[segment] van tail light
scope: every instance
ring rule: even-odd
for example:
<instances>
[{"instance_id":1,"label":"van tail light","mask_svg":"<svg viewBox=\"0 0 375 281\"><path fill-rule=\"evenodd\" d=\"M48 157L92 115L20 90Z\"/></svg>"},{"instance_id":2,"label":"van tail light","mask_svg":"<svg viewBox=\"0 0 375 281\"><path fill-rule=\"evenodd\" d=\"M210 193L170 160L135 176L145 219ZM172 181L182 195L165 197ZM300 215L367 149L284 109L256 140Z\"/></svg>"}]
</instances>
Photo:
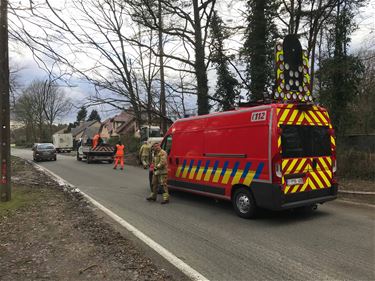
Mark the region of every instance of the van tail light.
<instances>
[{"instance_id":1,"label":"van tail light","mask_svg":"<svg viewBox=\"0 0 375 281\"><path fill-rule=\"evenodd\" d=\"M280 163L276 163L275 166L275 172L277 177L281 178L282 176L281 167Z\"/></svg>"},{"instance_id":2,"label":"van tail light","mask_svg":"<svg viewBox=\"0 0 375 281\"><path fill-rule=\"evenodd\" d=\"M277 178L281 179L282 177L281 165L280 163L276 163L275 166L275 174ZM281 180L276 180L279 182L281 182Z\"/></svg>"}]
</instances>

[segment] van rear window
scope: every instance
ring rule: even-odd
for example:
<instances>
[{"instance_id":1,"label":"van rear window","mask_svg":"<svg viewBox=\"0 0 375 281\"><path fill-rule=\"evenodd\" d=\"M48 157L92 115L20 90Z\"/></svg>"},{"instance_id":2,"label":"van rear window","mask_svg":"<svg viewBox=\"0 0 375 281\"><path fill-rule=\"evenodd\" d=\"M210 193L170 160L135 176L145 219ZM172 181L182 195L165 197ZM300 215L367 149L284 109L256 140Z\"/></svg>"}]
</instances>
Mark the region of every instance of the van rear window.
<instances>
[{"instance_id":1,"label":"van rear window","mask_svg":"<svg viewBox=\"0 0 375 281\"><path fill-rule=\"evenodd\" d=\"M324 126L311 126L289 125L281 125L282 133L281 137L282 155L283 158L293 158L331 156L330 136L328 127Z\"/></svg>"}]
</instances>

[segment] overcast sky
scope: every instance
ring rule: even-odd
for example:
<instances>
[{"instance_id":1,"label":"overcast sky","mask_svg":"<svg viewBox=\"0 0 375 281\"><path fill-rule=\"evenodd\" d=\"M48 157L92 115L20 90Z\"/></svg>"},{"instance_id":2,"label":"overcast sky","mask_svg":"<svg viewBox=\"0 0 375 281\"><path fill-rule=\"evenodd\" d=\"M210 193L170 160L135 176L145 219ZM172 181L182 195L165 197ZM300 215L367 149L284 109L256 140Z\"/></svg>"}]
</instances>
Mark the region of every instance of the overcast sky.
<instances>
[{"instance_id":1,"label":"overcast sky","mask_svg":"<svg viewBox=\"0 0 375 281\"><path fill-rule=\"evenodd\" d=\"M358 28L352 35L352 41L350 47L351 52L356 52L361 49L375 49L375 0L370 0L368 5L362 9L356 20L358 24ZM21 67L22 69L19 73L19 81L22 86L29 84L33 79L46 79L46 72L40 68L35 62L30 51L18 45L10 43L9 49L10 51L10 65L14 67ZM68 96L73 100L76 107L80 107L88 95L94 92L92 87L89 84L77 81L72 81L74 87L70 88L65 86L65 90ZM227 24L235 24L241 12L242 2L236 1L230 1L231 5L223 5L219 0L217 5L218 11L222 11L221 15ZM106 117L113 116L117 111L107 107L96 107L103 121ZM73 122L76 118L76 110L73 110L70 114L63 119L62 122ZM210 79L211 83L209 87L214 88L214 83L215 79ZM208 74L214 77L214 71ZM88 109L89 113L92 108Z\"/></svg>"}]
</instances>

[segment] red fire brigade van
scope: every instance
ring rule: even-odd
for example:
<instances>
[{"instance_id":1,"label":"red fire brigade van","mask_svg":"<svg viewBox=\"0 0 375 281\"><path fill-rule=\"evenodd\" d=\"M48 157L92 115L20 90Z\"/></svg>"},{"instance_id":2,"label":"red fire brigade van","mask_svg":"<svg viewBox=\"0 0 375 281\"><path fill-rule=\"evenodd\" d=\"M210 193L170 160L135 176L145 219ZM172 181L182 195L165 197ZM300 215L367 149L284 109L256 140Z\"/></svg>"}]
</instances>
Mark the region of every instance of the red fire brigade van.
<instances>
[{"instance_id":1,"label":"red fire brigade van","mask_svg":"<svg viewBox=\"0 0 375 281\"><path fill-rule=\"evenodd\" d=\"M180 190L211 197L232 201L235 211L240 217L249 218L254 216L257 207L276 210L313 206L337 198L337 184L335 180L336 165L334 132L326 109L316 105L275 103L177 120L170 128L164 138L161 146L168 152L168 185L170 189Z\"/></svg>"}]
</instances>

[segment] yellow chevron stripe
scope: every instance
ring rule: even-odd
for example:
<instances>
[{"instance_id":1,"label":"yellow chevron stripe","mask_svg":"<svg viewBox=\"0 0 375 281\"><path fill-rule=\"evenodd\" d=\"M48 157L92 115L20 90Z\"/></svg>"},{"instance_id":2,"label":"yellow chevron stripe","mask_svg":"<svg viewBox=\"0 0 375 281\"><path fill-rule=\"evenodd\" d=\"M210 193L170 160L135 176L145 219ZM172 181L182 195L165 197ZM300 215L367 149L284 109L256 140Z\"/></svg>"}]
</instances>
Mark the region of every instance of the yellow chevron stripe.
<instances>
[{"instance_id":1,"label":"yellow chevron stripe","mask_svg":"<svg viewBox=\"0 0 375 281\"><path fill-rule=\"evenodd\" d=\"M298 110L293 110L292 114L288 121L289 122L293 123L295 118L296 118L297 114L298 114Z\"/></svg>"},{"instance_id":2,"label":"yellow chevron stripe","mask_svg":"<svg viewBox=\"0 0 375 281\"><path fill-rule=\"evenodd\" d=\"M316 114L323 120L323 124L326 125L328 123L327 119L320 111L316 111Z\"/></svg>"},{"instance_id":3,"label":"yellow chevron stripe","mask_svg":"<svg viewBox=\"0 0 375 281\"><path fill-rule=\"evenodd\" d=\"M231 172L232 174L232 169L227 169L227 171L226 171L221 183L223 184L227 184L230 177Z\"/></svg>"},{"instance_id":4,"label":"yellow chevron stripe","mask_svg":"<svg viewBox=\"0 0 375 281\"><path fill-rule=\"evenodd\" d=\"M310 125L314 125L312 120L311 119L307 114L303 114L305 118L309 124Z\"/></svg>"},{"instance_id":5,"label":"yellow chevron stripe","mask_svg":"<svg viewBox=\"0 0 375 281\"><path fill-rule=\"evenodd\" d=\"M325 158L327 159L330 166L332 165L332 158L330 157Z\"/></svg>"},{"instance_id":6,"label":"yellow chevron stripe","mask_svg":"<svg viewBox=\"0 0 375 281\"><path fill-rule=\"evenodd\" d=\"M289 161L289 159L283 159L282 162L282 170L284 170L284 169L288 163ZM292 161L291 159L290 161Z\"/></svg>"},{"instance_id":7,"label":"yellow chevron stripe","mask_svg":"<svg viewBox=\"0 0 375 281\"><path fill-rule=\"evenodd\" d=\"M311 187L311 189L316 190L317 188L313 182L313 181L309 179L308 182Z\"/></svg>"},{"instance_id":8,"label":"yellow chevron stripe","mask_svg":"<svg viewBox=\"0 0 375 281\"><path fill-rule=\"evenodd\" d=\"M314 106L312 107L314 111L318 111L319 110L317 106Z\"/></svg>"},{"instance_id":9,"label":"yellow chevron stripe","mask_svg":"<svg viewBox=\"0 0 375 281\"><path fill-rule=\"evenodd\" d=\"M322 159L323 158L316 158L316 162L319 163L319 166L316 167L318 170L321 170L321 167L320 166L323 166L324 171L325 170L327 169L327 165L326 164Z\"/></svg>"},{"instance_id":10,"label":"yellow chevron stripe","mask_svg":"<svg viewBox=\"0 0 375 281\"><path fill-rule=\"evenodd\" d=\"M182 166L178 166L176 173L176 177L180 177L180 173L181 173Z\"/></svg>"},{"instance_id":11,"label":"yellow chevron stripe","mask_svg":"<svg viewBox=\"0 0 375 281\"><path fill-rule=\"evenodd\" d=\"M293 169L295 165L299 159L293 159L292 162L288 168L289 169L285 172L291 172Z\"/></svg>"},{"instance_id":12,"label":"yellow chevron stripe","mask_svg":"<svg viewBox=\"0 0 375 281\"><path fill-rule=\"evenodd\" d=\"M294 185L293 191L292 189L291 193L295 193L298 189L300 186L301 185L296 185L295 187Z\"/></svg>"},{"instance_id":13,"label":"yellow chevron stripe","mask_svg":"<svg viewBox=\"0 0 375 281\"><path fill-rule=\"evenodd\" d=\"M249 185L250 185L252 181L255 174L255 171L249 170L249 171L243 183L243 184L248 186Z\"/></svg>"},{"instance_id":14,"label":"yellow chevron stripe","mask_svg":"<svg viewBox=\"0 0 375 281\"><path fill-rule=\"evenodd\" d=\"M213 168L211 167L207 169L204 179L204 181L209 181L209 179L210 179Z\"/></svg>"},{"instance_id":15,"label":"yellow chevron stripe","mask_svg":"<svg viewBox=\"0 0 375 281\"><path fill-rule=\"evenodd\" d=\"M201 180L203 174L204 168L205 167L201 167L198 172L196 178L196 180L199 180L197 181Z\"/></svg>"},{"instance_id":16,"label":"yellow chevron stripe","mask_svg":"<svg viewBox=\"0 0 375 281\"><path fill-rule=\"evenodd\" d=\"M279 122L283 122L281 123L285 122L285 119L289 113L290 110L289 109L285 109L282 114L279 120Z\"/></svg>"},{"instance_id":17,"label":"yellow chevron stripe","mask_svg":"<svg viewBox=\"0 0 375 281\"><path fill-rule=\"evenodd\" d=\"M309 111L309 112L314 120L315 120L316 123L321 124L322 124L322 123L316 115L316 112L312 111Z\"/></svg>"},{"instance_id":18,"label":"yellow chevron stripe","mask_svg":"<svg viewBox=\"0 0 375 281\"><path fill-rule=\"evenodd\" d=\"M304 165L307 160L308 159L301 159L301 161L299 165L297 166L296 171L297 173L302 172L304 171L301 171L302 166Z\"/></svg>"},{"instance_id":19,"label":"yellow chevron stripe","mask_svg":"<svg viewBox=\"0 0 375 281\"><path fill-rule=\"evenodd\" d=\"M315 180L318 185L319 189L320 188L324 187L324 185L322 181L318 178L315 172L311 172L310 175L312 175L312 176Z\"/></svg>"},{"instance_id":20,"label":"yellow chevron stripe","mask_svg":"<svg viewBox=\"0 0 375 281\"><path fill-rule=\"evenodd\" d=\"M281 148L281 136L279 136L278 141L278 148Z\"/></svg>"},{"instance_id":21,"label":"yellow chevron stripe","mask_svg":"<svg viewBox=\"0 0 375 281\"><path fill-rule=\"evenodd\" d=\"M286 186L284 190L284 194L287 194L290 188L290 186Z\"/></svg>"},{"instance_id":22,"label":"yellow chevron stripe","mask_svg":"<svg viewBox=\"0 0 375 281\"><path fill-rule=\"evenodd\" d=\"M287 107L287 108L291 109L289 108L293 108L294 105L292 104L288 104Z\"/></svg>"},{"instance_id":23,"label":"yellow chevron stripe","mask_svg":"<svg viewBox=\"0 0 375 281\"><path fill-rule=\"evenodd\" d=\"M331 184L329 180L327 178L322 171L317 172L320 174L323 179L324 183L325 183L325 187L327 187L331 186Z\"/></svg>"},{"instance_id":24,"label":"yellow chevron stripe","mask_svg":"<svg viewBox=\"0 0 375 281\"><path fill-rule=\"evenodd\" d=\"M305 190L309 184L309 180L306 180L300 191L301 192L305 191Z\"/></svg>"},{"instance_id":25,"label":"yellow chevron stripe","mask_svg":"<svg viewBox=\"0 0 375 281\"><path fill-rule=\"evenodd\" d=\"M304 114L301 114L296 124L299 125L303 122L304 118Z\"/></svg>"},{"instance_id":26,"label":"yellow chevron stripe","mask_svg":"<svg viewBox=\"0 0 375 281\"><path fill-rule=\"evenodd\" d=\"M213 182L216 183L217 183L220 177L221 171L222 173L222 168L217 168L216 172L213 178Z\"/></svg>"},{"instance_id":27,"label":"yellow chevron stripe","mask_svg":"<svg viewBox=\"0 0 375 281\"><path fill-rule=\"evenodd\" d=\"M331 142L335 147L336 144L335 139L332 135L331 137Z\"/></svg>"},{"instance_id":28,"label":"yellow chevron stripe","mask_svg":"<svg viewBox=\"0 0 375 281\"><path fill-rule=\"evenodd\" d=\"M194 179L195 172L196 170L196 166L193 166L190 173L188 178L190 179Z\"/></svg>"},{"instance_id":29,"label":"yellow chevron stripe","mask_svg":"<svg viewBox=\"0 0 375 281\"><path fill-rule=\"evenodd\" d=\"M231 183L232 185L236 184L240 182L240 179L243 172L242 170L238 170L235 175Z\"/></svg>"},{"instance_id":30,"label":"yellow chevron stripe","mask_svg":"<svg viewBox=\"0 0 375 281\"><path fill-rule=\"evenodd\" d=\"M182 175L182 178L186 178L189 168L190 167L186 167L186 165Z\"/></svg>"}]
</instances>

